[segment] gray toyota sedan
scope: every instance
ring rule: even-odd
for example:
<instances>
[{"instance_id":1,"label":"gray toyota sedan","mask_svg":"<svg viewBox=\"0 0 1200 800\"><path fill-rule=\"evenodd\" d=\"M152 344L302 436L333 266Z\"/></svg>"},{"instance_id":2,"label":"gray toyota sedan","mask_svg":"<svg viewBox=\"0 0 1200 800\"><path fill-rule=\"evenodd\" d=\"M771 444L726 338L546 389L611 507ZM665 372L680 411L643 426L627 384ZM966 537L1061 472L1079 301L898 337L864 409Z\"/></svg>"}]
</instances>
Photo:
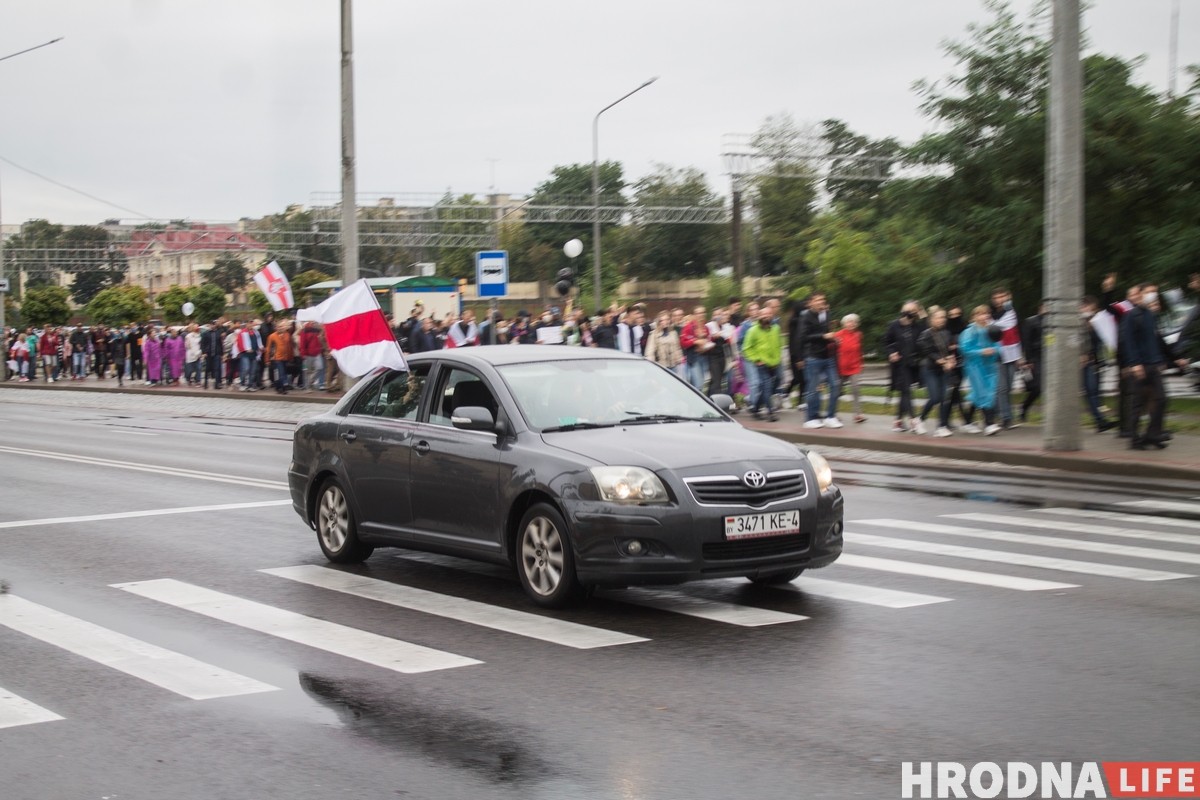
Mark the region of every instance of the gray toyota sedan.
<instances>
[{"instance_id":1,"label":"gray toyota sedan","mask_svg":"<svg viewBox=\"0 0 1200 800\"><path fill-rule=\"evenodd\" d=\"M398 547L436 552L513 566L531 600L544 607L561 607L596 586L675 583L706 578L743 577L762 583L785 582L836 560L842 549L843 500L825 460L792 444L744 428L726 413L732 402L727 396L705 397L669 371L645 359L613 351L555 346L496 346L444 350L411 356L408 372L381 370L367 376L330 411L299 423L288 478L295 510L315 531L324 556L336 563L361 562L377 547Z\"/></svg>"}]
</instances>

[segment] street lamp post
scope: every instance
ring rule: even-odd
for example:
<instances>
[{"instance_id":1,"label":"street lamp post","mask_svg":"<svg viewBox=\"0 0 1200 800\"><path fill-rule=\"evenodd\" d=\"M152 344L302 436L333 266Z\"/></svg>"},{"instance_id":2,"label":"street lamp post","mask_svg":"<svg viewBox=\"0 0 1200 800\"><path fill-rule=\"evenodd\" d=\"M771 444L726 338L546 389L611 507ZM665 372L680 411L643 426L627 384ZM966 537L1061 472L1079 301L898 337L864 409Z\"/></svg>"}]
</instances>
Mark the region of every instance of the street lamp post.
<instances>
[{"instance_id":1,"label":"street lamp post","mask_svg":"<svg viewBox=\"0 0 1200 800\"><path fill-rule=\"evenodd\" d=\"M599 111L594 118L593 127L593 154L592 177L593 211L593 268L594 302L595 308L599 309L601 302L601 255L599 201L598 125L600 117L603 113L654 82L659 78L654 77Z\"/></svg>"},{"instance_id":2,"label":"street lamp post","mask_svg":"<svg viewBox=\"0 0 1200 800\"><path fill-rule=\"evenodd\" d=\"M0 291L0 340L4 345L5 351L7 347L7 336L6 309L7 291ZM63 36L44 43L0 58L1 61L42 48L62 40ZM0 383L8 380L7 363L7 352L0 353ZM0 231L0 284L4 279L3 235ZM18 282L20 277L18 273Z\"/></svg>"}]
</instances>

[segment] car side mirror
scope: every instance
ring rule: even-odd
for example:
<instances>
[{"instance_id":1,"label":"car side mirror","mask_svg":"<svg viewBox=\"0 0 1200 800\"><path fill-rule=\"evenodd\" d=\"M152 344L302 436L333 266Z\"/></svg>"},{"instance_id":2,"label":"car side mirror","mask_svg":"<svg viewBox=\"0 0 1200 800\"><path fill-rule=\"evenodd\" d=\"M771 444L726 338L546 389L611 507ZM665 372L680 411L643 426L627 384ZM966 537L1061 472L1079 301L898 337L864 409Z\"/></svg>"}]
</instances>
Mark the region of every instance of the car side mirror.
<instances>
[{"instance_id":1,"label":"car side mirror","mask_svg":"<svg viewBox=\"0 0 1200 800\"><path fill-rule=\"evenodd\" d=\"M726 394L715 394L710 397L711 402L724 412L729 413L735 404L734 398Z\"/></svg>"},{"instance_id":2,"label":"car side mirror","mask_svg":"<svg viewBox=\"0 0 1200 800\"><path fill-rule=\"evenodd\" d=\"M451 419L452 424L456 429L479 431L493 431L495 427L495 420L490 410L484 407L470 406L463 406L454 410Z\"/></svg>"}]
</instances>

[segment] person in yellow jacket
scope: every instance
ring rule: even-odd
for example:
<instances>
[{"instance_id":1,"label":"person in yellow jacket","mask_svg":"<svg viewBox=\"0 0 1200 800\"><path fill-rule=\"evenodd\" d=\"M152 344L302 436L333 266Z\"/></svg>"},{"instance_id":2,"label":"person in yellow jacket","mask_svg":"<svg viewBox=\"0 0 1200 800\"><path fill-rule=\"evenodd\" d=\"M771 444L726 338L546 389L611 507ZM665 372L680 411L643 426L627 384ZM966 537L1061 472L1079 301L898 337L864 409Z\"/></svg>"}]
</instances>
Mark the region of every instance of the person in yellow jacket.
<instances>
[{"instance_id":1,"label":"person in yellow jacket","mask_svg":"<svg viewBox=\"0 0 1200 800\"><path fill-rule=\"evenodd\" d=\"M759 312L758 321L746 332L742 345L743 358L757 373L757 381L754 385L755 390L751 400L751 410L756 419L761 418L761 408L766 407L770 421L777 421L778 417L771 405L770 399L773 394L782 352L782 340L780 326L774 323L771 308L765 305Z\"/></svg>"}]
</instances>

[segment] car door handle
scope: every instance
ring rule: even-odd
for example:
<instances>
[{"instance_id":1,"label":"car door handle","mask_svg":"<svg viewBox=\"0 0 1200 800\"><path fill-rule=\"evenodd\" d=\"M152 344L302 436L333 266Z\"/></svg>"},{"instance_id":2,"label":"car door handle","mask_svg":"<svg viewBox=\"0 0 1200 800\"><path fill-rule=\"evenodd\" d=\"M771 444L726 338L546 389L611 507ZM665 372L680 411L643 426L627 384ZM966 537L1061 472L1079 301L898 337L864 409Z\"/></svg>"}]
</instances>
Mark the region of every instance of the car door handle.
<instances>
[{"instance_id":1,"label":"car door handle","mask_svg":"<svg viewBox=\"0 0 1200 800\"><path fill-rule=\"evenodd\" d=\"M341 438L347 443L351 443L356 440L357 437L355 432L352 430L341 433Z\"/></svg>"},{"instance_id":2,"label":"car door handle","mask_svg":"<svg viewBox=\"0 0 1200 800\"><path fill-rule=\"evenodd\" d=\"M413 448L417 453L419 455L423 455L430 451L430 444L426 441L423 440L416 443Z\"/></svg>"}]
</instances>

